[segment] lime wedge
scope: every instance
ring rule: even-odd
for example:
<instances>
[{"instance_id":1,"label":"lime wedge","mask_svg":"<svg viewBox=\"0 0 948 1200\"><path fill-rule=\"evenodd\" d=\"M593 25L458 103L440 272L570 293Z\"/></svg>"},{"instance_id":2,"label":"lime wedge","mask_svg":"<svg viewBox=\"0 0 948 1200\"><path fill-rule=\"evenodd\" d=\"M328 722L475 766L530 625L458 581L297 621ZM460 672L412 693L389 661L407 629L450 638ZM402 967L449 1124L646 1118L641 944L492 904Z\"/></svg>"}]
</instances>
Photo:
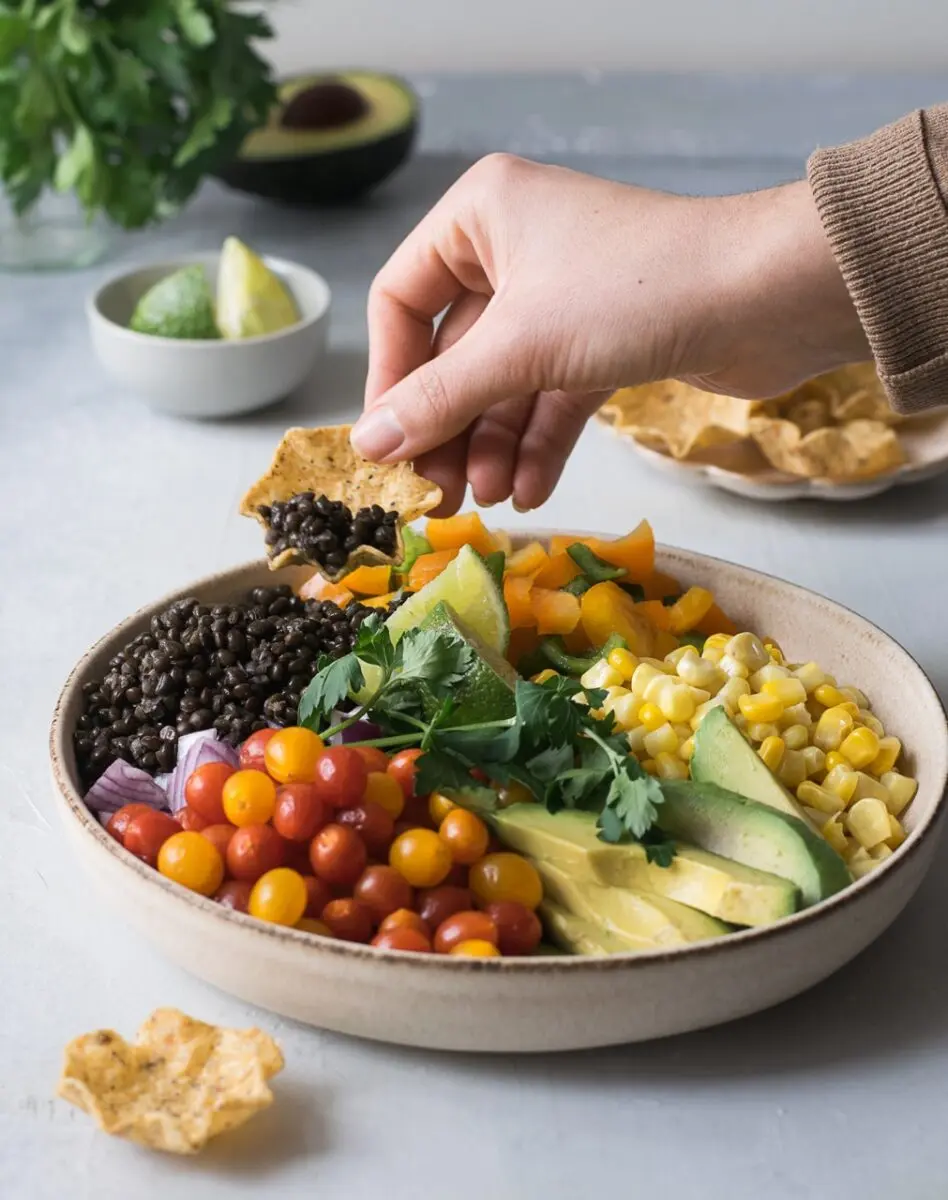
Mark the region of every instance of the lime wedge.
<instances>
[{"instance_id":1,"label":"lime wedge","mask_svg":"<svg viewBox=\"0 0 948 1200\"><path fill-rule=\"evenodd\" d=\"M422 620L420 628L450 635L466 643L474 655L473 663L453 692L452 697L457 706L454 715L456 723L463 725L513 716L515 710L514 691L518 678L516 670L496 651L461 621L443 600ZM430 704L426 699L426 708L432 716L441 704L432 698Z\"/></svg>"},{"instance_id":2,"label":"lime wedge","mask_svg":"<svg viewBox=\"0 0 948 1200\"><path fill-rule=\"evenodd\" d=\"M177 270L158 282L141 297L132 315L129 326L133 331L154 336L182 339L217 339L221 335L215 322L213 295L203 268L199 264Z\"/></svg>"},{"instance_id":3,"label":"lime wedge","mask_svg":"<svg viewBox=\"0 0 948 1200\"><path fill-rule=\"evenodd\" d=\"M228 237L224 243L220 258L217 292L217 318L221 334L228 339L238 339L271 334L296 323L301 319L295 301L283 283L254 252L235 237Z\"/></svg>"}]
</instances>

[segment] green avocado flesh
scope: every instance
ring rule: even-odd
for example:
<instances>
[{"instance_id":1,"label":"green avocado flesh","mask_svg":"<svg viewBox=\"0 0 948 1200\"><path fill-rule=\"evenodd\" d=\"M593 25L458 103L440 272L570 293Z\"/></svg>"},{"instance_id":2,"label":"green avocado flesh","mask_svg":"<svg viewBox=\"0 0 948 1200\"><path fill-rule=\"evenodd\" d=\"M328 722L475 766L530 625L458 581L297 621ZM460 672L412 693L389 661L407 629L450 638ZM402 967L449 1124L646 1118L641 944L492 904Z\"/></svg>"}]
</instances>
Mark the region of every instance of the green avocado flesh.
<instances>
[{"instance_id":1,"label":"green avocado flesh","mask_svg":"<svg viewBox=\"0 0 948 1200\"><path fill-rule=\"evenodd\" d=\"M136 332L166 338L207 340L221 338L216 324L214 298L204 270L199 264L182 268L170 274L151 287L140 299L130 319L129 328Z\"/></svg>"},{"instance_id":2,"label":"green avocado flesh","mask_svg":"<svg viewBox=\"0 0 948 1200\"><path fill-rule=\"evenodd\" d=\"M576 915L549 899L545 899L538 910L548 937L559 948L571 954L601 957L621 953L644 953L656 948L648 939L626 936L608 930L598 921L590 921Z\"/></svg>"},{"instance_id":3,"label":"green avocado flesh","mask_svg":"<svg viewBox=\"0 0 948 1200\"><path fill-rule=\"evenodd\" d=\"M664 897L733 925L764 926L793 913L799 906L798 888L786 879L754 869L691 846L676 844L676 856L668 868L649 863L644 847L637 843L612 844L602 841L597 834L595 813L569 809L553 814L539 804L524 803L499 810L490 818L500 838L511 848L535 860L548 862L565 870L577 881L621 888Z\"/></svg>"}]
</instances>

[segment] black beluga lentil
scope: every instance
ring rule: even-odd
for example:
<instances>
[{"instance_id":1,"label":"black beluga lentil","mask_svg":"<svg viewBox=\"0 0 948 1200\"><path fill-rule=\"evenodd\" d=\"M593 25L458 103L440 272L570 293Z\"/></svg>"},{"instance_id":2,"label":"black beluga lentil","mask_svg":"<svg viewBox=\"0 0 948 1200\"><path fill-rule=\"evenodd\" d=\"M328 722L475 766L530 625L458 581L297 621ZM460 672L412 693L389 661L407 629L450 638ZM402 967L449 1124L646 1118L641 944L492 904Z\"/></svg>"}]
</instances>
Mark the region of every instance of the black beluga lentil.
<instances>
[{"instance_id":1,"label":"black beluga lentil","mask_svg":"<svg viewBox=\"0 0 948 1200\"><path fill-rule=\"evenodd\" d=\"M359 509L354 513L344 504L310 492L304 492L270 505L262 505L257 510L268 527L265 538L270 558L289 550L295 551L301 560L336 572L344 568L352 551L363 546L371 547L393 557L397 548L397 513L375 505Z\"/></svg>"},{"instance_id":2,"label":"black beluga lentil","mask_svg":"<svg viewBox=\"0 0 948 1200\"><path fill-rule=\"evenodd\" d=\"M344 609L329 601L301 601L286 585L256 588L240 602L207 606L192 598L178 601L152 619L149 627L110 660L104 678L83 685L84 704L74 736L78 768L87 785L118 757L155 775L173 768L179 736L210 727L235 746L260 727L295 723L300 694L314 675L320 655L340 657L351 649L356 632L367 615L376 610L353 602Z\"/></svg>"}]
</instances>

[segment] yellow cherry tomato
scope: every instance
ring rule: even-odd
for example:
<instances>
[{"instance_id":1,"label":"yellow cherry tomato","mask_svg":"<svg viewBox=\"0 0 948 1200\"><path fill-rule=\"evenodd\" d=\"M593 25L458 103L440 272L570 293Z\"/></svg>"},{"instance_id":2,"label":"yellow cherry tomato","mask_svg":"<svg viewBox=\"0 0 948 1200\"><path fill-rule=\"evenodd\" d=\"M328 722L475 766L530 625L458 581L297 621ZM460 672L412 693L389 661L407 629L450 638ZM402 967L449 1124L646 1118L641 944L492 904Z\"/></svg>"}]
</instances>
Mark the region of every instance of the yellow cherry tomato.
<instances>
[{"instance_id":1,"label":"yellow cherry tomato","mask_svg":"<svg viewBox=\"0 0 948 1200\"><path fill-rule=\"evenodd\" d=\"M458 943L449 951L449 955L486 958L502 956L500 950L490 942L480 939L470 939Z\"/></svg>"},{"instance_id":2,"label":"yellow cherry tomato","mask_svg":"<svg viewBox=\"0 0 948 1200\"><path fill-rule=\"evenodd\" d=\"M543 897L542 883L536 868L525 858L518 854L507 852L498 852L487 855L471 866L469 873L469 887L478 901L484 906L500 901L514 901L532 910L537 908Z\"/></svg>"},{"instance_id":3,"label":"yellow cherry tomato","mask_svg":"<svg viewBox=\"0 0 948 1200\"><path fill-rule=\"evenodd\" d=\"M368 774L366 784L361 803L373 802L379 805L396 821L400 817L405 805L405 794L401 785L395 777L385 772L372 771Z\"/></svg>"},{"instance_id":4,"label":"yellow cherry tomato","mask_svg":"<svg viewBox=\"0 0 948 1200\"><path fill-rule=\"evenodd\" d=\"M436 887L447 877L452 865L451 852L435 831L422 828L408 829L398 836L392 844L389 853L389 862L413 887L424 888Z\"/></svg>"},{"instance_id":5,"label":"yellow cherry tomato","mask_svg":"<svg viewBox=\"0 0 948 1200\"><path fill-rule=\"evenodd\" d=\"M446 816L458 806L444 795L436 791L430 794L428 805L430 817L434 824L439 826Z\"/></svg>"},{"instance_id":6,"label":"yellow cherry tomato","mask_svg":"<svg viewBox=\"0 0 948 1200\"><path fill-rule=\"evenodd\" d=\"M296 923L295 928L325 937L334 937L333 933L325 923L315 918L304 917Z\"/></svg>"},{"instance_id":7,"label":"yellow cherry tomato","mask_svg":"<svg viewBox=\"0 0 948 1200\"><path fill-rule=\"evenodd\" d=\"M162 845L158 855L157 866L160 873L177 883L204 896L213 895L221 885L224 875L224 864L220 853L211 841L198 832L184 831L170 836Z\"/></svg>"},{"instance_id":8,"label":"yellow cherry tomato","mask_svg":"<svg viewBox=\"0 0 948 1200\"><path fill-rule=\"evenodd\" d=\"M276 868L263 874L253 886L248 903L248 913L261 920L285 926L296 926L303 917L308 902L308 890L302 875L289 868Z\"/></svg>"},{"instance_id":9,"label":"yellow cherry tomato","mask_svg":"<svg viewBox=\"0 0 948 1200\"><path fill-rule=\"evenodd\" d=\"M482 858L487 851L489 840L489 832L484 822L475 814L462 808L458 807L446 815L439 828L439 837L448 847L455 863L470 865Z\"/></svg>"},{"instance_id":10,"label":"yellow cherry tomato","mask_svg":"<svg viewBox=\"0 0 948 1200\"><path fill-rule=\"evenodd\" d=\"M273 814L276 802L276 787L269 775L255 769L238 770L225 781L222 791L222 803L227 820L237 827L253 824L265 824Z\"/></svg>"},{"instance_id":11,"label":"yellow cherry tomato","mask_svg":"<svg viewBox=\"0 0 948 1200\"><path fill-rule=\"evenodd\" d=\"M264 749L264 763L269 774L280 783L313 782L316 778L316 763L324 750L324 744L321 738L310 730L303 727L288 727L278 731L267 742Z\"/></svg>"}]
</instances>

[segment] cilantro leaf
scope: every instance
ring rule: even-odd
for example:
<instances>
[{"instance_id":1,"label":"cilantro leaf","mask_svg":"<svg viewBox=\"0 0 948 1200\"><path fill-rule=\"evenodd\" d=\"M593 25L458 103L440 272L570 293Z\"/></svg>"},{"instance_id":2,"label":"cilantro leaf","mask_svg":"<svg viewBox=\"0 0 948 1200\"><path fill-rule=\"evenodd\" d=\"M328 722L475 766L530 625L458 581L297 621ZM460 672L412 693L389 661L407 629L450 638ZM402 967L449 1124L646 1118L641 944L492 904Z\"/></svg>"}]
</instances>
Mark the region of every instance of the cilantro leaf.
<instances>
[{"instance_id":1,"label":"cilantro leaf","mask_svg":"<svg viewBox=\"0 0 948 1200\"><path fill-rule=\"evenodd\" d=\"M662 792L658 780L644 773L635 762L637 772L630 767L619 771L612 780L603 810L612 810L619 821L624 831L639 839L651 828L657 814L657 807L662 801ZM634 759L628 758L626 763L634 763Z\"/></svg>"},{"instance_id":2,"label":"cilantro leaf","mask_svg":"<svg viewBox=\"0 0 948 1200\"><path fill-rule=\"evenodd\" d=\"M459 754L471 761L482 764L510 763L517 755L520 749L521 727L515 719L504 723L491 723L484 727L473 726L439 731L436 738L438 744Z\"/></svg>"},{"instance_id":3,"label":"cilantro leaf","mask_svg":"<svg viewBox=\"0 0 948 1200\"><path fill-rule=\"evenodd\" d=\"M433 791L456 790L472 787L470 767L459 758L432 747L416 760L415 788L418 794L425 795Z\"/></svg>"},{"instance_id":4,"label":"cilantro leaf","mask_svg":"<svg viewBox=\"0 0 948 1200\"><path fill-rule=\"evenodd\" d=\"M670 867L675 857L675 843L656 827L654 827L641 836L640 841L644 848L648 862L663 868Z\"/></svg>"},{"instance_id":5,"label":"cilantro leaf","mask_svg":"<svg viewBox=\"0 0 948 1200\"><path fill-rule=\"evenodd\" d=\"M353 652L362 662L379 667L386 671L391 669L395 661L395 653L390 634L380 614L372 612L359 627L353 647Z\"/></svg>"},{"instance_id":6,"label":"cilantro leaf","mask_svg":"<svg viewBox=\"0 0 948 1200\"><path fill-rule=\"evenodd\" d=\"M545 782L551 782L557 779L564 771L572 769L574 761L574 752L571 745L549 746L529 759L525 765L534 777Z\"/></svg>"},{"instance_id":7,"label":"cilantro leaf","mask_svg":"<svg viewBox=\"0 0 948 1200\"><path fill-rule=\"evenodd\" d=\"M462 807L480 815L488 815L497 811L499 804L498 793L492 788L474 785L470 783L464 787L450 787L442 786L438 790L450 800Z\"/></svg>"},{"instance_id":8,"label":"cilantro leaf","mask_svg":"<svg viewBox=\"0 0 948 1200\"><path fill-rule=\"evenodd\" d=\"M400 662L399 682L412 682L421 681L437 694L459 682L473 665L474 653L471 647L461 639L433 631L416 628L407 631L399 642Z\"/></svg>"},{"instance_id":9,"label":"cilantro leaf","mask_svg":"<svg viewBox=\"0 0 948 1200\"><path fill-rule=\"evenodd\" d=\"M298 711L298 717L300 724L318 731L322 721L326 720L339 704L364 685L364 677L359 660L353 653L322 666L301 695Z\"/></svg>"},{"instance_id":10,"label":"cilantro leaf","mask_svg":"<svg viewBox=\"0 0 948 1200\"><path fill-rule=\"evenodd\" d=\"M578 735L583 719L583 710L571 698L580 691L578 684L558 675L544 684L535 684L521 680L516 684L515 697L517 717L523 726L525 743L538 749L547 744L560 745L572 742Z\"/></svg>"}]
</instances>

